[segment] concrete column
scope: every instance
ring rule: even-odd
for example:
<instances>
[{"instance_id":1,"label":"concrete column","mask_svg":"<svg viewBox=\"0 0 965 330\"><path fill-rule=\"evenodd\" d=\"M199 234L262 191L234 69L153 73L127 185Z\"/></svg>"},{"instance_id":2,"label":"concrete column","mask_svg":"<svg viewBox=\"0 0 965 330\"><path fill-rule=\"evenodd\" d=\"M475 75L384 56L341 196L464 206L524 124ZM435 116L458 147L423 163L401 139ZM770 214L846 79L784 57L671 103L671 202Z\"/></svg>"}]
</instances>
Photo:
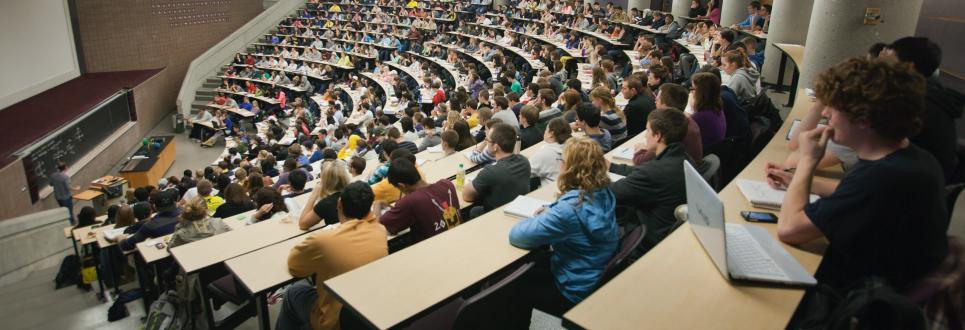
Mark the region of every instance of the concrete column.
<instances>
[{"instance_id":1,"label":"concrete column","mask_svg":"<svg viewBox=\"0 0 965 330\"><path fill-rule=\"evenodd\" d=\"M875 42L884 42L889 43L899 38L915 34L917 24L923 0L886 0L842 1L821 0L815 1L810 20L799 86L813 88L817 75L825 69L850 57L864 55L868 47ZM864 25L863 20L866 8L880 8L883 22L876 25Z\"/></svg>"},{"instance_id":2,"label":"concrete column","mask_svg":"<svg viewBox=\"0 0 965 330\"><path fill-rule=\"evenodd\" d=\"M635 8L642 12L645 9L649 9L651 5L651 0L629 0L627 4L627 7L625 8L627 13L629 13L630 9Z\"/></svg>"},{"instance_id":3,"label":"concrete column","mask_svg":"<svg viewBox=\"0 0 965 330\"><path fill-rule=\"evenodd\" d=\"M721 16L720 25L724 27L728 27L734 24L736 24L744 20L748 15L746 8L750 1L751 0L717 0L722 1L721 5Z\"/></svg>"},{"instance_id":4,"label":"concrete column","mask_svg":"<svg viewBox=\"0 0 965 330\"><path fill-rule=\"evenodd\" d=\"M681 26L685 26L687 21L681 18L688 16L690 7L691 0L673 0L671 13L681 25Z\"/></svg>"},{"instance_id":5,"label":"concrete column","mask_svg":"<svg viewBox=\"0 0 965 330\"><path fill-rule=\"evenodd\" d=\"M765 51L765 60L762 72L764 81L770 83L776 83L781 69L785 70L783 85L787 86L790 82L794 66L790 60L785 68L780 68L781 51L772 45L775 43L804 44L808 34L807 27L809 23L814 0L774 0ZM796 63L800 65L804 63Z\"/></svg>"}]
</instances>

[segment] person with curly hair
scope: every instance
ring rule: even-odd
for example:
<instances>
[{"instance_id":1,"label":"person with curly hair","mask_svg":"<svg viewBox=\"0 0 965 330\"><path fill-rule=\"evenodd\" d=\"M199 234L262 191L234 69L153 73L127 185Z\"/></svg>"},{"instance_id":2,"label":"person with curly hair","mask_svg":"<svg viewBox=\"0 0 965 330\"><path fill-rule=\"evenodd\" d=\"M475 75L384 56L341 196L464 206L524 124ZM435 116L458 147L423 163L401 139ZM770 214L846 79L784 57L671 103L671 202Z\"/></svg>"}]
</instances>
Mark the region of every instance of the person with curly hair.
<instances>
[{"instance_id":1,"label":"person with curly hair","mask_svg":"<svg viewBox=\"0 0 965 330\"><path fill-rule=\"evenodd\" d=\"M517 323L513 328L525 328L530 319L530 313L534 307L559 317L570 308L584 299L598 286L605 267L616 251L619 243L619 229L615 219L616 197L609 187L611 181L606 173L607 164L602 149L596 141L586 137L574 137L565 141L557 186L561 194L555 202L544 207L533 216L514 225L509 235L510 244L520 248L533 249L548 245L552 248L547 263L538 258L537 266L521 278L519 297L513 301L523 305L512 319Z\"/></svg>"},{"instance_id":2,"label":"person with curly hair","mask_svg":"<svg viewBox=\"0 0 965 330\"><path fill-rule=\"evenodd\" d=\"M920 130L926 80L908 64L898 64L863 58L852 58L830 68L819 75L816 85L816 96L824 106L823 114L828 120L828 127L818 127L798 134L799 158L795 171L770 163L766 165L767 182L773 187L786 190L777 227L778 239L789 244L803 244L825 236L830 243L816 277L818 281L840 290L871 276L881 277L899 291L931 271L943 260L947 249L948 214L944 200L942 170L935 158L908 140ZM830 140L854 150L860 159L839 183L814 180L815 172ZM815 202L808 201L811 192L823 197Z\"/></svg>"}]
</instances>

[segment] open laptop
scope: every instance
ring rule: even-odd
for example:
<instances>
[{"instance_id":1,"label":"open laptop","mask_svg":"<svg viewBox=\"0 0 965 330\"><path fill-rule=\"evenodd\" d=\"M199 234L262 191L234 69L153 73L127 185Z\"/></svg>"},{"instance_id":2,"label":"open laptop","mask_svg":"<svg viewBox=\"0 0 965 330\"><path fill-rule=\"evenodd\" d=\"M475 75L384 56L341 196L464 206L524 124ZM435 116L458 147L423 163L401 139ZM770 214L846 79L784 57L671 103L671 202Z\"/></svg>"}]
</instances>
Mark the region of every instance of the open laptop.
<instances>
[{"instance_id":1,"label":"open laptop","mask_svg":"<svg viewBox=\"0 0 965 330\"><path fill-rule=\"evenodd\" d=\"M718 195L689 162L683 161L684 165L688 211L688 220L694 233L707 253L725 278L732 280L743 280L774 283L797 286L812 286L817 284L816 279L803 269L801 265L771 236L767 230L758 226L726 223L724 219L724 205Z\"/></svg>"}]
</instances>

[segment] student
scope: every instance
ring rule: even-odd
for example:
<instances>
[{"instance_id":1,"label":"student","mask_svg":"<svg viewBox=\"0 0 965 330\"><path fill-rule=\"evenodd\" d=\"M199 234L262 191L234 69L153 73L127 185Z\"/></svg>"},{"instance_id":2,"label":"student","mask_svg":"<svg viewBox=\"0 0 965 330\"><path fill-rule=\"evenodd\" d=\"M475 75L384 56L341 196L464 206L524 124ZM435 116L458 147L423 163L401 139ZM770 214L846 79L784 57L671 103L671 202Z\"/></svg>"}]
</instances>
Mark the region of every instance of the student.
<instances>
[{"instance_id":1,"label":"student","mask_svg":"<svg viewBox=\"0 0 965 330\"><path fill-rule=\"evenodd\" d=\"M493 126L488 139L492 142L486 147L494 155L496 162L483 168L475 179L465 184L462 191L464 201L471 203L475 202L483 207L474 207L470 215L470 219L499 207L513 200L519 195L526 195L529 191L530 164L524 156L513 153L517 137L515 130L507 124L500 123Z\"/></svg>"},{"instance_id":2,"label":"student","mask_svg":"<svg viewBox=\"0 0 965 330\"><path fill-rule=\"evenodd\" d=\"M49 184L53 187L54 192L54 196L59 206L67 208L69 216L69 222L72 226L75 221L73 210L73 197L71 193L80 192L80 187L71 185L69 176L66 171L67 169L67 164L62 161L58 161L57 165L58 171L50 176L50 180Z\"/></svg>"},{"instance_id":3,"label":"student","mask_svg":"<svg viewBox=\"0 0 965 330\"><path fill-rule=\"evenodd\" d=\"M182 211L174 230L168 247L171 248L186 244L229 231L232 229L224 224L220 218L209 218L208 215L207 203L201 198L196 198L182 205Z\"/></svg>"},{"instance_id":4,"label":"student","mask_svg":"<svg viewBox=\"0 0 965 330\"><path fill-rule=\"evenodd\" d=\"M601 110L600 127L610 133L612 139L615 143L619 143L627 138L626 117L622 110L616 107L614 99L609 89L598 87L591 91L590 98L593 105Z\"/></svg>"},{"instance_id":5,"label":"student","mask_svg":"<svg viewBox=\"0 0 965 330\"><path fill-rule=\"evenodd\" d=\"M848 288L862 279L872 276L883 277L898 293L932 270L943 260L946 253L948 219L940 167L934 157L908 140L919 128L926 83L910 66L860 58L853 58L829 68L818 76L815 90L817 98L825 105L824 116L828 118L828 126L804 132L799 137L800 159L793 174L773 163L766 164L767 181L773 187L786 190L777 226L778 239L789 244L803 244L825 236L830 243L816 275L818 281L839 290ZM858 164L837 184L813 181L817 162L822 158L829 140L854 149L859 157ZM823 197L814 203L808 201L811 192Z\"/></svg>"},{"instance_id":6,"label":"student","mask_svg":"<svg viewBox=\"0 0 965 330\"><path fill-rule=\"evenodd\" d=\"M757 96L758 95L757 88L758 80L760 76L759 72L752 66L742 48L738 48L727 52L721 56L721 64L720 69L730 76L726 84L737 96L739 101L743 103Z\"/></svg>"},{"instance_id":7,"label":"student","mask_svg":"<svg viewBox=\"0 0 965 330\"><path fill-rule=\"evenodd\" d=\"M406 140L398 128L393 126L388 128L387 133L387 138L394 141L398 144L398 148L405 149L414 154L418 153L419 149L417 145L413 142Z\"/></svg>"},{"instance_id":8,"label":"student","mask_svg":"<svg viewBox=\"0 0 965 330\"><path fill-rule=\"evenodd\" d=\"M530 159L531 177L538 178L541 186L546 186L551 185L556 181L560 171L560 164L562 157L563 145L571 136L572 132L569 126L563 118L555 118L548 123L543 136L544 145L537 150Z\"/></svg>"},{"instance_id":9,"label":"student","mask_svg":"<svg viewBox=\"0 0 965 330\"><path fill-rule=\"evenodd\" d=\"M99 223L96 220L96 211L93 207L89 206L84 206L80 211L77 216L77 223L74 227L74 229L84 227L90 226Z\"/></svg>"},{"instance_id":10,"label":"student","mask_svg":"<svg viewBox=\"0 0 965 330\"><path fill-rule=\"evenodd\" d=\"M697 73L692 77L693 91L693 106L694 112L691 116L700 128L702 146L707 147L711 146L720 142L725 138L726 132L726 121L722 109L723 104L721 97L720 82L718 78L712 74L708 73Z\"/></svg>"},{"instance_id":11,"label":"student","mask_svg":"<svg viewBox=\"0 0 965 330\"><path fill-rule=\"evenodd\" d=\"M755 27L761 28L764 24L764 17L758 14L761 8L761 3L758 1L751 1L747 7L748 17L743 21L735 24L734 28L745 30L749 30Z\"/></svg>"},{"instance_id":12,"label":"student","mask_svg":"<svg viewBox=\"0 0 965 330\"><path fill-rule=\"evenodd\" d=\"M459 119L454 123L452 127L454 132L458 133L458 143L455 147L456 150L465 150L474 146L476 143L472 135L469 130L469 126L465 120Z\"/></svg>"},{"instance_id":13,"label":"student","mask_svg":"<svg viewBox=\"0 0 965 330\"><path fill-rule=\"evenodd\" d=\"M276 213L289 211L280 193L276 190L265 187L259 189L255 194L254 200L256 205L256 211L248 218L248 223L252 224L272 218Z\"/></svg>"},{"instance_id":14,"label":"student","mask_svg":"<svg viewBox=\"0 0 965 330\"><path fill-rule=\"evenodd\" d=\"M352 177L357 177L363 174L366 167L367 162L365 158L358 156L353 156L348 163L349 175Z\"/></svg>"},{"instance_id":15,"label":"student","mask_svg":"<svg viewBox=\"0 0 965 330\"><path fill-rule=\"evenodd\" d=\"M495 156L489 147L492 143L489 138L484 138L484 140L476 145L469 154L467 158L473 163L480 165L490 164L496 160ZM488 136L494 126L503 122L497 119L486 121L485 128L481 129L485 131L484 136Z\"/></svg>"},{"instance_id":16,"label":"student","mask_svg":"<svg viewBox=\"0 0 965 330\"><path fill-rule=\"evenodd\" d=\"M524 150L538 143L543 137L543 133L539 128L535 126L539 119L539 110L535 106L527 105L522 107L519 118L521 128L520 131L520 149Z\"/></svg>"},{"instance_id":17,"label":"student","mask_svg":"<svg viewBox=\"0 0 965 330\"><path fill-rule=\"evenodd\" d=\"M443 157L445 157L455 153L459 140L459 135L453 130L447 130L441 133L441 141L440 145L442 149Z\"/></svg>"},{"instance_id":18,"label":"student","mask_svg":"<svg viewBox=\"0 0 965 330\"><path fill-rule=\"evenodd\" d=\"M687 133L688 121L686 115L674 109L657 109L649 115L646 133L647 149L652 150L657 154L656 158L639 166L612 164L609 171L626 177L609 185L617 198L617 206L629 208L633 211L628 213L622 222L630 226L638 224L646 226L646 233L640 247L634 252L634 259L648 251L668 235L676 222L673 212L676 207L687 202L684 182L683 161L691 161L681 143Z\"/></svg>"},{"instance_id":19,"label":"student","mask_svg":"<svg viewBox=\"0 0 965 330\"><path fill-rule=\"evenodd\" d=\"M678 111L682 111L686 107L689 97L687 88L677 84L664 84L659 91L656 103L657 109L672 109ZM688 116L688 125L686 134L681 143L682 143L688 155L696 168L702 165L703 147L701 140L701 133L698 125L691 116ZM656 158L656 152L645 144L635 145L634 162L635 165L640 165Z\"/></svg>"},{"instance_id":20,"label":"student","mask_svg":"<svg viewBox=\"0 0 965 330\"><path fill-rule=\"evenodd\" d=\"M330 225L338 223L338 215L336 211L336 206L342 190L348 185L351 180L341 165L334 161L327 161L322 163L318 181L305 203L308 207L303 208L298 221L300 230L307 230L324 220L326 225Z\"/></svg>"},{"instance_id":21,"label":"student","mask_svg":"<svg viewBox=\"0 0 965 330\"><path fill-rule=\"evenodd\" d=\"M936 74L942 60L942 52L938 45L926 38L920 37L907 37L896 40L886 47L882 54L883 59L908 63L912 63L915 69L926 78L925 107L921 115L922 127L918 133L910 136L911 142L932 154L939 162L946 180L952 180L956 175L955 171L959 164L957 141L958 141L956 123L965 108L965 95L942 85Z\"/></svg>"},{"instance_id":22,"label":"student","mask_svg":"<svg viewBox=\"0 0 965 330\"><path fill-rule=\"evenodd\" d=\"M375 202L373 210L377 218L386 228L391 235L396 235L403 230L410 228L413 238L413 243L429 238L461 223L460 209L457 190L452 181L445 179L429 184L424 180L414 164L404 157L392 161L387 178L390 184L405 194L384 215L382 211L385 206L380 202Z\"/></svg>"},{"instance_id":23,"label":"student","mask_svg":"<svg viewBox=\"0 0 965 330\"><path fill-rule=\"evenodd\" d=\"M332 230L317 231L309 235L291 250L288 259L288 269L292 276L298 278L314 275L314 288L306 281L298 281L286 291L276 324L276 329L339 329L339 317L342 306L323 286L324 281L383 257L388 254L386 229L374 218L370 211L373 200L373 191L365 182L353 182L343 190L336 206L340 223L338 227Z\"/></svg>"},{"instance_id":24,"label":"student","mask_svg":"<svg viewBox=\"0 0 965 330\"><path fill-rule=\"evenodd\" d=\"M584 299L597 288L605 268L616 251L620 240L618 226L615 219L616 196L608 187L610 180L606 173L607 162L603 156L602 150L596 142L586 137L577 137L567 140L564 146L560 176L557 185L562 194L554 203L546 206L537 214L514 225L509 234L509 241L514 246L525 249L536 249L549 244L551 250L548 265L540 263L520 279L520 291L515 301L524 304L523 312L513 318L518 328L525 328L531 318L530 313L534 308L558 317Z\"/></svg>"},{"instance_id":25,"label":"student","mask_svg":"<svg viewBox=\"0 0 965 330\"><path fill-rule=\"evenodd\" d=\"M144 222L135 233L130 236L125 236L118 239L118 246L124 251L130 251L135 249L136 244L150 238L161 237L170 234L174 231L180 211L176 204L177 197L175 193L171 191L160 191L151 196L151 202L156 213L154 217Z\"/></svg>"},{"instance_id":26,"label":"student","mask_svg":"<svg viewBox=\"0 0 965 330\"><path fill-rule=\"evenodd\" d=\"M426 150L427 148L434 147L438 145L442 142L440 135L435 128L435 121L431 117L427 117L422 120L422 124L425 136L422 139L418 147L419 152Z\"/></svg>"},{"instance_id":27,"label":"student","mask_svg":"<svg viewBox=\"0 0 965 330\"><path fill-rule=\"evenodd\" d=\"M574 124L576 128L583 131L586 135L599 143L605 152L608 152L611 148L613 142L610 134L607 130L600 128L601 113L596 107L588 103L583 103L576 109L577 118Z\"/></svg>"},{"instance_id":28,"label":"student","mask_svg":"<svg viewBox=\"0 0 965 330\"><path fill-rule=\"evenodd\" d=\"M398 143L394 140L387 140L379 144L383 153L379 156L386 161L383 163L371 173L369 179L368 177L368 182L370 185L375 184L383 180L387 174L390 156L398 147Z\"/></svg>"},{"instance_id":29,"label":"student","mask_svg":"<svg viewBox=\"0 0 965 330\"><path fill-rule=\"evenodd\" d=\"M287 203L290 199L309 192L313 189L310 188L306 189L305 186L308 181L307 175L301 171L293 171L290 176L290 183L288 186L287 193L283 194L283 198L285 198ZM291 206L289 209L293 209Z\"/></svg>"},{"instance_id":30,"label":"student","mask_svg":"<svg viewBox=\"0 0 965 330\"><path fill-rule=\"evenodd\" d=\"M508 99L503 96L497 96L493 98L493 102L494 106L492 118L494 120L498 119L504 123L508 124L519 132L520 126L517 116L513 113L509 107Z\"/></svg>"},{"instance_id":31,"label":"student","mask_svg":"<svg viewBox=\"0 0 965 330\"><path fill-rule=\"evenodd\" d=\"M208 204L209 212L214 213L218 207L225 203L225 201L223 198L216 195L212 195L213 190L213 186L211 182L206 179L202 179L204 180L199 181L197 189L198 196L205 200Z\"/></svg>"},{"instance_id":32,"label":"student","mask_svg":"<svg viewBox=\"0 0 965 330\"><path fill-rule=\"evenodd\" d=\"M389 183L388 179L384 179L379 182L371 186L376 200L382 203L389 204L394 202L401 198L401 191ZM390 156L389 163L392 160L402 158L406 158L414 164L418 161L414 155L406 149L395 149ZM392 169L390 165L388 169Z\"/></svg>"},{"instance_id":33,"label":"student","mask_svg":"<svg viewBox=\"0 0 965 330\"><path fill-rule=\"evenodd\" d=\"M246 193L244 188L239 183L231 183L226 187L224 195L225 203L219 206L211 217L225 219L254 209L255 205L254 204Z\"/></svg>"},{"instance_id":34,"label":"student","mask_svg":"<svg viewBox=\"0 0 965 330\"><path fill-rule=\"evenodd\" d=\"M627 137L632 137L636 136L644 130L646 126L646 118L655 108L655 100L642 92L644 89L644 85L639 79L631 78L627 78L623 83L620 91L624 98L628 100L628 104L624 107L623 112L626 118Z\"/></svg>"},{"instance_id":35,"label":"student","mask_svg":"<svg viewBox=\"0 0 965 330\"><path fill-rule=\"evenodd\" d=\"M273 189L280 189L282 186L290 183L290 175L295 172L301 172L306 175L308 180L312 180L312 177L309 171L304 167L300 167L294 157L290 157L285 160L282 167L283 173L280 174L275 182L272 186Z\"/></svg>"}]
</instances>

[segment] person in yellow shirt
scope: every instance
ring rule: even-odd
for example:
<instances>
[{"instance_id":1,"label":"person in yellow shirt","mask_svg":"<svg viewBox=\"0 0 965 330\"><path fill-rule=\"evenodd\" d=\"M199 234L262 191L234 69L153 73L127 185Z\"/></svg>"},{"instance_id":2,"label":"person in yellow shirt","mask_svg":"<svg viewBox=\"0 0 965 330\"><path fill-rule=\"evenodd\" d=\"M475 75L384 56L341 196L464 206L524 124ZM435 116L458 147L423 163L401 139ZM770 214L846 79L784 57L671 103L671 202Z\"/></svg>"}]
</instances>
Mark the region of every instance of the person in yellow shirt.
<instances>
[{"instance_id":1,"label":"person in yellow shirt","mask_svg":"<svg viewBox=\"0 0 965 330\"><path fill-rule=\"evenodd\" d=\"M375 196L375 200L383 204L391 204L403 197L401 191L390 183L387 178L383 178L382 180L371 186ZM392 151L387 162L391 162L392 159L407 158L414 164L418 164L417 159L409 149L399 148ZM418 165L416 167L422 177L425 177Z\"/></svg>"},{"instance_id":2,"label":"person in yellow shirt","mask_svg":"<svg viewBox=\"0 0 965 330\"><path fill-rule=\"evenodd\" d=\"M333 27L334 26L334 22L330 20L327 20L324 24L324 28L327 29L329 29ZM337 5L332 6L335 7L337 7Z\"/></svg>"},{"instance_id":3,"label":"person in yellow shirt","mask_svg":"<svg viewBox=\"0 0 965 330\"><path fill-rule=\"evenodd\" d=\"M340 223L333 230L320 230L306 237L304 241L292 248L288 260L289 273L295 277L305 277L315 274L315 285L314 289L307 281L299 281L286 291L276 325L276 329L304 329L310 326L314 329L339 329L342 304L323 287L324 281L388 255L387 231L370 212L373 201L373 191L365 182L357 181L345 187L341 194L336 206Z\"/></svg>"},{"instance_id":4,"label":"person in yellow shirt","mask_svg":"<svg viewBox=\"0 0 965 330\"><path fill-rule=\"evenodd\" d=\"M345 160L346 161L356 154L358 142L361 138L360 136L354 134L349 137L348 142L338 153L338 159Z\"/></svg>"},{"instance_id":5,"label":"person in yellow shirt","mask_svg":"<svg viewBox=\"0 0 965 330\"><path fill-rule=\"evenodd\" d=\"M225 201L223 198L216 195L211 195L213 191L213 185L210 181L206 180L202 180L198 182L197 189L198 195L202 197L206 201L209 214L213 214L216 211L218 207L225 203Z\"/></svg>"},{"instance_id":6,"label":"person in yellow shirt","mask_svg":"<svg viewBox=\"0 0 965 330\"><path fill-rule=\"evenodd\" d=\"M329 11L334 12L341 12L342 10L340 6L336 3L333 4L333 5L329 7Z\"/></svg>"},{"instance_id":7,"label":"person in yellow shirt","mask_svg":"<svg viewBox=\"0 0 965 330\"><path fill-rule=\"evenodd\" d=\"M339 59L336 63L337 65L342 66L349 67L353 67L352 61L351 60L350 55L346 54L340 58Z\"/></svg>"},{"instance_id":8,"label":"person in yellow shirt","mask_svg":"<svg viewBox=\"0 0 965 330\"><path fill-rule=\"evenodd\" d=\"M418 2L414 0L410 0L406 5L407 6L405 7L410 9L418 7Z\"/></svg>"}]
</instances>

